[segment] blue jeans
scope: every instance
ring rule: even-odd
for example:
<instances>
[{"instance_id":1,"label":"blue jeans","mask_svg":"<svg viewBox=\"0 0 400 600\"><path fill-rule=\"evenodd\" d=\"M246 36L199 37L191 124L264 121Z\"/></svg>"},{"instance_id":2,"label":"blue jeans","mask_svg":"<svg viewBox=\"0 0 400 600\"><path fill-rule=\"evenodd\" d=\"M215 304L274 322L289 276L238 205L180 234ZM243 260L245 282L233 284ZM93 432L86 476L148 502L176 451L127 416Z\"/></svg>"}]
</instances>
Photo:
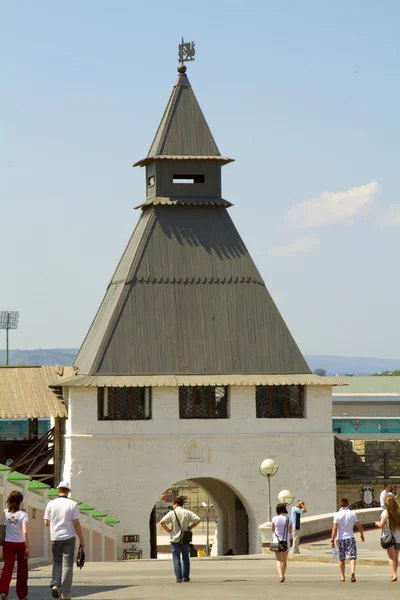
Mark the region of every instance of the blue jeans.
<instances>
[{"instance_id":1,"label":"blue jeans","mask_svg":"<svg viewBox=\"0 0 400 600\"><path fill-rule=\"evenodd\" d=\"M174 570L177 582L185 578L189 578L190 574L189 544L171 543L171 548L173 559ZM181 563L181 554L182 556L182 566Z\"/></svg>"}]
</instances>

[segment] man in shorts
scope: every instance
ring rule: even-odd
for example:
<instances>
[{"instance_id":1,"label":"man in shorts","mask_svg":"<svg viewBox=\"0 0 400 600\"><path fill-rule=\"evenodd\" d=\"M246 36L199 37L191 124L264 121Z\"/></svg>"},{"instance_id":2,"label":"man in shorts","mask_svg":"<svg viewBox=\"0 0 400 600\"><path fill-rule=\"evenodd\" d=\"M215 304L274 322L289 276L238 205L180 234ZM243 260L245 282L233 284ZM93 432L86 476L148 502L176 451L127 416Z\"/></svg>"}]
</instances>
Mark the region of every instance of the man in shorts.
<instances>
[{"instance_id":1,"label":"man in shorts","mask_svg":"<svg viewBox=\"0 0 400 600\"><path fill-rule=\"evenodd\" d=\"M354 537L354 525L356 525L360 534L361 539L364 543L365 539L362 526L357 516L349 507L349 501L345 498L341 498L339 503L340 509L334 516L331 540L331 545L334 549L335 539L337 536L337 543L339 558L339 565L341 577L341 581L345 581L345 568L346 558L350 558L351 572L351 582L356 582L355 572L357 556L357 550L356 541Z\"/></svg>"}]
</instances>

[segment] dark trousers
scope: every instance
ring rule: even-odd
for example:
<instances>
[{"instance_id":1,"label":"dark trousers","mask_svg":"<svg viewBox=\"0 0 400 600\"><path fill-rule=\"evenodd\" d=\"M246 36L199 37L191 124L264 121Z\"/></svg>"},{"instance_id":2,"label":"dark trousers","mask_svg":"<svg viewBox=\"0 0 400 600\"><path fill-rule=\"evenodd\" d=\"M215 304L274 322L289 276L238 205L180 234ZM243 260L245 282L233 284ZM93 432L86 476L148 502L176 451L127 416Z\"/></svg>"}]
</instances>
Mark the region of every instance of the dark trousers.
<instances>
[{"instance_id":1,"label":"dark trousers","mask_svg":"<svg viewBox=\"0 0 400 600\"><path fill-rule=\"evenodd\" d=\"M63 597L69 597L72 584L75 544L75 537L69 539L53 541L52 543L53 557L53 564L52 577L50 585L59 587Z\"/></svg>"},{"instance_id":2,"label":"dark trousers","mask_svg":"<svg viewBox=\"0 0 400 600\"><path fill-rule=\"evenodd\" d=\"M25 557L26 546L24 542L4 542L3 553L4 564L0 578L0 593L8 594L13 572L15 561L17 558L17 569L16 592L19 599L21 600L27 597L28 593L28 587L27 583L28 579L28 561Z\"/></svg>"},{"instance_id":3,"label":"dark trousers","mask_svg":"<svg viewBox=\"0 0 400 600\"><path fill-rule=\"evenodd\" d=\"M189 578L190 574L189 544L171 543L171 548L173 560L174 570L177 581L180 581L184 578ZM181 555L182 557L182 564L181 561Z\"/></svg>"}]
</instances>

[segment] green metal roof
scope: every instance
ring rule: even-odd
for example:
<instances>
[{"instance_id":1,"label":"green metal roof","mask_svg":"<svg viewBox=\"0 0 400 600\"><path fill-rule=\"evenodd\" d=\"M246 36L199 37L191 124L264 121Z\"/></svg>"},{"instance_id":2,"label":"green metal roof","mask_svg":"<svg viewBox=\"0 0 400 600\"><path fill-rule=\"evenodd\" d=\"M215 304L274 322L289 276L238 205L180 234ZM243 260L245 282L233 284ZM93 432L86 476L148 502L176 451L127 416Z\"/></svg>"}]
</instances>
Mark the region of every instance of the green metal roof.
<instances>
[{"instance_id":1,"label":"green metal roof","mask_svg":"<svg viewBox=\"0 0 400 600\"><path fill-rule=\"evenodd\" d=\"M0 472L3 471L10 471L10 467L5 466L7 465L0 464Z\"/></svg>"},{"instance_id":2,"label":"green metal roof","mask_svg":"<svg viewBox=\"0 0 400 600\"><path fill-rule=\"evenodd\" d=\"M35 492L36 491L45 490L50 488L50 486L39 481L33 480L28 484L28 490Z\"/></svg>"},{"instance_id":3,"label":"green metal roof","mask_svg":"<svg viewBox=\"0 0 400 600\"><path fill-rule=\"evenodd\" d=\"M400 394L400 376L341 376L337 378L347 385L334 388L333 395L342 394L348 395L355 394Z\"/></svg>"},{"instance_id":4,"label":"green metal roof","mask_svg":"<svg viewBox=\"0 0 400 600\"><path fill-rule=\"evenodd\" d=\"M25 481L30 481L31 478L30 477L16 471L12 471L7 477L8 481L22 481L27 480Z\"/></svg>"},{"instance_id":5,"label":"green metal roof","mask_svg":"<svg viewBox=\"0 0 400 600\"><path fill-rule=\"evenodd\" d=\"M93 511L94 509L95 508L85 503L82 503L79 507L80 511Z\"/></svg>"},{"instance_id":6,"label":"green metal roof","mask_svg":"<svg viewBox=\"0 0 400 600\"><path fill-rule=\"evenodd\" d=\"M54 498L58 497L58 493L56 489L54 488L50 488L48 491L48 495L47 493L48 498Z\"/></svg>"},{"instance_id":7,"label":"green metal roof","mask_svg":"<svg viewBox=\"0 0 400 600\"><path fill-rule=\"evenodd\" d=\"M119 523L120 523L120 521L111 517L108 517L108 516L104 519L104 523L108 525L113 525Z\"/></svg>"},{"instance_id":8,"label":"green metal roof","mask_svg":"<svg viewBox=\"0 0 400 600\"><path fill-rule=\"evenodd\" d=\"M101 511L95 510L93 510L92 515L92 517L99 518L107 517L107 513Z\"/></svg>"}]
</instances>

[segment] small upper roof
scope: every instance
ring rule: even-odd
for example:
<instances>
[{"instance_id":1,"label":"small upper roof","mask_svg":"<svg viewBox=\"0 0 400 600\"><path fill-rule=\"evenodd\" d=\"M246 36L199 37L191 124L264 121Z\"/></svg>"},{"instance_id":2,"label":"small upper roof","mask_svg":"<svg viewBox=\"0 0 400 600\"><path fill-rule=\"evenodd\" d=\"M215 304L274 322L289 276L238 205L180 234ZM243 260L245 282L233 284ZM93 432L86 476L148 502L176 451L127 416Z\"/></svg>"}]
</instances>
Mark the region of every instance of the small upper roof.
<instances>
[{"instance_id":1,"label":"small upper roof","mask_svg":"<svg viewBox=\"0 0 400 600\"><path fill-rule=\"evenodd\" d=\"M74 372L74 367L29 365L0 367L0 418L5 419L47 418L51 417L67 417L66 405L54 394L49 385L58 386L61 381L72 376Z\"/></svg>"},{"instance_id":2,"label":"small upper roof","mask_svg":"<svg viewBox=\"0 0 400 600\"><path fill-rule=\"evenodd\" d=\"M167 158L175 160L184 159L211 159L220 160L225 164L233 160L221 155L186 74L180 73L173 89L149 152L146 158L137 162L132 166L142 166L154 160Z\"/></svg>"}]
</instances>

